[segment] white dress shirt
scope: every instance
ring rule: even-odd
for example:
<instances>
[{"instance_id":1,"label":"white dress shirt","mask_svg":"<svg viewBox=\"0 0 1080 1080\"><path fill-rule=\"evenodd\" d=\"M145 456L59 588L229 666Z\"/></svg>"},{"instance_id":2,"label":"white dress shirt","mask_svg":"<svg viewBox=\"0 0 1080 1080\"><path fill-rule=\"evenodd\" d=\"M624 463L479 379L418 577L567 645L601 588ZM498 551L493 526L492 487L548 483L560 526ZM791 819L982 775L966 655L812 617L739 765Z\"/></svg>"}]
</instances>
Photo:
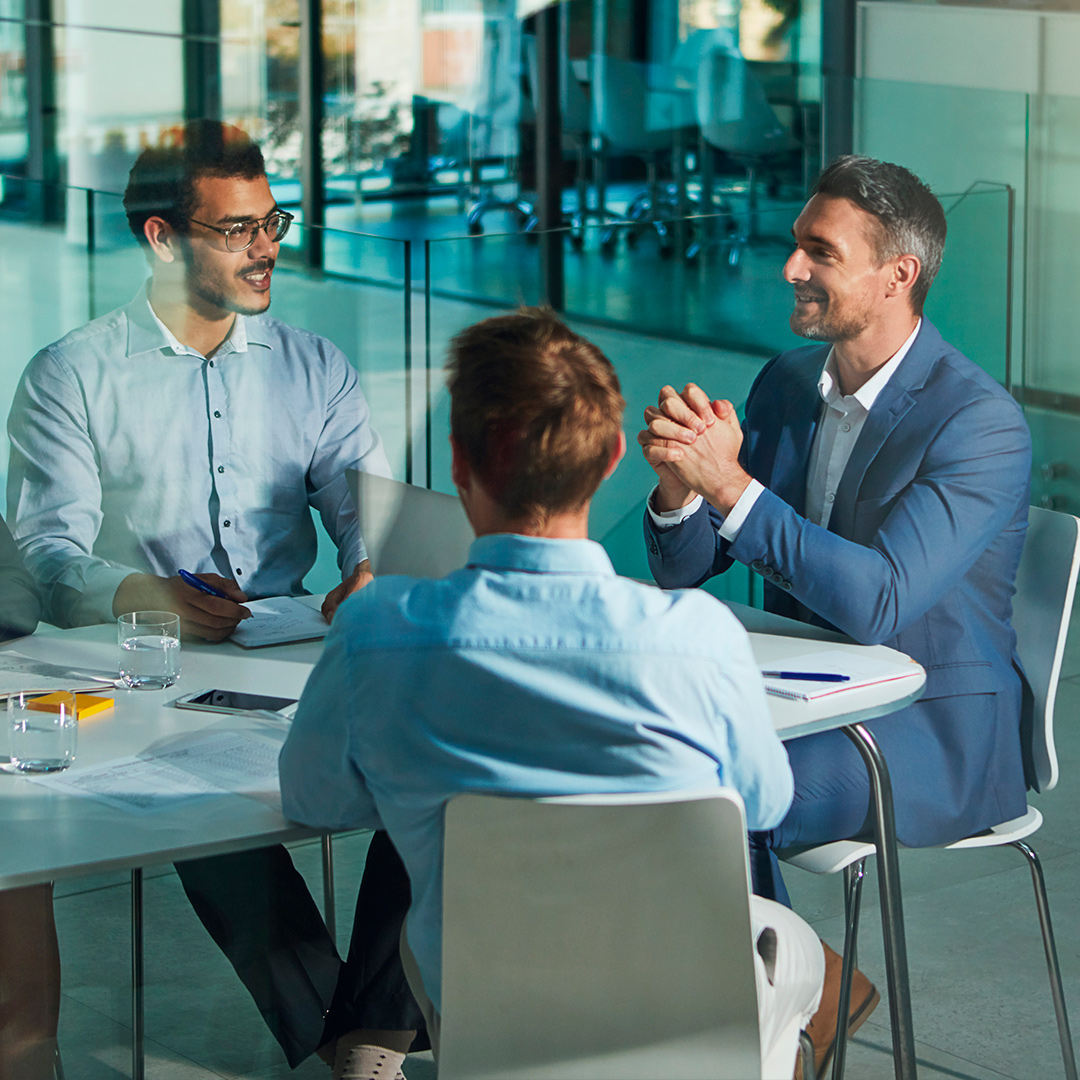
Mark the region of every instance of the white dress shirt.
<instances>
[{"instance_id":1,"label":"white dress shirt","mask_svg":"<svg viewBox=\"0 0 1080 1080\"><path fill-rule=\"evenodd\" d=\"M872 406L895 372L917 337L922 322L920 318L911 334L897 352L861 387L850 396L840 393L834 350L830 350L818 383L818 391L825 406L812 446L807 476L806 519L827 529L838 486ZM723 539L733 541L764 488L757 480L752 479L717 531ZM685 506L672 511L660 512L654 509L655 487L647 502L648 511L654 522L661 527L675 526L698 511L703 501L700 495Z\"/></svg>"},{"instance_id":2,"label":"white dress shirt","mask_svg":"<svg viewBox=\"0 0 1080 1080\"><path fill-rule=\"evenodd\" d=\"M303 577L314 563L317 540L309 508L316 509L338 550L340 569L349 573L366 554L344 472L349 467L389 476L389 465L352 366L332 342L266 316L236 317L231 334L209 359L181 344L154 315L144 288L129 305L95 320L41 351L29 364L19 383L8 424L12 450L8 484L9 523L28 567L42 587L50 620L70 625L112 620L112 597L122 580L134 571L172 577L179 568L234 577L249 597L303 593Z\"/></svg>"}]
</instances>

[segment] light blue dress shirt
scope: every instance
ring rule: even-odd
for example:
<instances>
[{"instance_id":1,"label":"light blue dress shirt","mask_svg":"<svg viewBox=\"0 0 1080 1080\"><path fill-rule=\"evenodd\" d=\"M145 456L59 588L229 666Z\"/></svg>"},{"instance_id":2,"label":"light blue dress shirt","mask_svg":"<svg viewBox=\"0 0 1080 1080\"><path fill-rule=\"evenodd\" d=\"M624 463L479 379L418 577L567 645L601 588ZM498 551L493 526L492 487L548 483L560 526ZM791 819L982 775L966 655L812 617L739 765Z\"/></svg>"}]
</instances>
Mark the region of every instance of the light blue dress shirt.
<instances>
[{"instance_id":1,"label":"light blue dress shirt","mask_svg":"<svg viewBox=\"0 0 1080 1080\"><path fill-rule=\"evenodd\" d=\"M237 317L230 335L209 360L179 343L152 311L144 287L131 303L82 327L35 355L22 376L7 424L12 447L8 483L8 520L29 569L42 586L50 619L67 626L112 620L112 599L118 585L132 572L174 576L179 568L234 577L249 597L303 593L303 580L316 558L317 540L308 505L316 509L338 549L339 567L349 573L365 554L344 473L350 467L389 476L389 466L353 367L330 341L267 316Z\"/></svg>"},{"instance_id":2,"label":"light blue dress shirt","mask_svg":"<svg viewBox=\"0 0 1080 1080\"><path fill-rule=\"evenodd\" d=\"M772 727L760 675L743 628L720 602L698 590L666 592L616 576L604 550L595 542L491 534L473 542L468 566L440 580L382 577L347 600L337 612L322 658L309 679L279 761L284 813L296 821L322 828L386 827L405 863L413 886L408 937L433 1003L440 1005L442 848L444 804L461 792L512 793L526 796L735 787L745 800L749 828L766 830L780 823L792 799L793 781L785 752Z\"/></svg>"}]
</instances>

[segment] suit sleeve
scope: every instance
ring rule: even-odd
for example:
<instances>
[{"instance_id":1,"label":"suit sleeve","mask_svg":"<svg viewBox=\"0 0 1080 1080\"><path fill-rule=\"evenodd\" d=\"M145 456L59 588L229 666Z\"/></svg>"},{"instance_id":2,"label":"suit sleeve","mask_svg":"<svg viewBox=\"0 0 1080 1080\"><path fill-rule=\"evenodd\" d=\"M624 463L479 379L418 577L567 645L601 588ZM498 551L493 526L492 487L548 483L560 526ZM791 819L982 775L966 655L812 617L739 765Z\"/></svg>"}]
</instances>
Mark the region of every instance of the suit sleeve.
<instances>
[{"instance_id":1,"label":"suit sleeve","mask_svg":"<svg viewBox=\"0 0 1080 1080\"><path fill-rule=\"evenodd\" d=\"M852 542L809 522L773 493L765 490L727 550L740 562L771 567L774 580L814 612L861 643L888 641L935 605L960 580L1016 515L1019 503L1025 505L1031 466L1030 435L1018 407L989 395L966 403L943 425L928 446L916 476L900 492L877 501L856 503L856 515L880 522L867 544Z\"/></svg>"},{"instance_id":2,"label":"suit sleeve","mask_svg":"<svg viewBox=\"0 0 1080 1080\"><path fill-rule=\"evenodd\" d=\"M655 524L646 507L644 514L645 541L650 569L656 582L663 588L686 588L699 586L710 578L726 571L736 561L728 552L728 542L719 536L718 530L724 520L715 509L705 501L699 511L678 525L665 528ZM747 398L748 411L758 387L777 361L775 356L756 376ZM740 463L747 469L746 453L747 449L745 421L743 427L744 438L740 454Z\"/></svg>"}]
</instances>

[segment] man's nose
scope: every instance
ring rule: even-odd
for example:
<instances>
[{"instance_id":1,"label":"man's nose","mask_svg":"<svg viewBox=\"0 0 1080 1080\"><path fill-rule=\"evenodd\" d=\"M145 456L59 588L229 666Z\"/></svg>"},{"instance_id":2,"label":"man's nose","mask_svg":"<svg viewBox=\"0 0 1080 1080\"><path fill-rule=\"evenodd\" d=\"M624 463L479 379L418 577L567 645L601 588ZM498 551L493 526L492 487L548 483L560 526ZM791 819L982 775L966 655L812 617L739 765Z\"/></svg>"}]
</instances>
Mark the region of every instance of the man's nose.
<instances>
[{"instance_id":1,"label":"man's nose","mask_svg":"<svg viewBox=\"0 0 1080 1080\"><path fill-rule=\"evenodd\" d=\"M248 250L250 257L263 259L275 257L279 244L271 239L265 228L260 227L256 233L253 241Z\"/></svg>"},{"instance_id":2,"label":"man's nose","mask_svg":"<svg viewBox=\"0 0 1080 1080\"><path fill-rule=\"evenodd\" d=\"M796 248L789 257L785 264L783 271L783 277L789 283L808 280L809 276L809 262L804 253L801 249Z\"/></svg>"}]
</instances>

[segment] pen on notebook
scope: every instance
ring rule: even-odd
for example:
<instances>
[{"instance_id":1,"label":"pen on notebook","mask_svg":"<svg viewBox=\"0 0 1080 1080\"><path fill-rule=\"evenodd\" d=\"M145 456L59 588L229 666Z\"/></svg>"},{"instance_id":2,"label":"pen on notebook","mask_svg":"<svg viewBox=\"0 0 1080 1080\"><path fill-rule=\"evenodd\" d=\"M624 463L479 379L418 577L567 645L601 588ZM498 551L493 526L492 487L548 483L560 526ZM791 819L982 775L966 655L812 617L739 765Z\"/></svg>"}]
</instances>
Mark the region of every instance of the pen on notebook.
<instances>
[{"instance_id":1,"label":"pen on notebook","mask_svg":"<svg viewBox=\"0 0 1080 1080\"><path fill-rule=\"evenodd\" d=\"M785 680L817 681L822 682L841 682L850 681L850 676L832 673L794 672L789 671L762 671L763 677Z\"/></svg>"},{"instance_id":2,"label":"pen on notebook","mask_svg":"<svg viewBox=\"0 0 1080 1080\"><path fill-rule=\"evenodd\" d=\"M230 599L227 595L184 569L179 569L178 574L184 582L202 592L215 597L225 599Z\"/></svg>"}]
</instances>

